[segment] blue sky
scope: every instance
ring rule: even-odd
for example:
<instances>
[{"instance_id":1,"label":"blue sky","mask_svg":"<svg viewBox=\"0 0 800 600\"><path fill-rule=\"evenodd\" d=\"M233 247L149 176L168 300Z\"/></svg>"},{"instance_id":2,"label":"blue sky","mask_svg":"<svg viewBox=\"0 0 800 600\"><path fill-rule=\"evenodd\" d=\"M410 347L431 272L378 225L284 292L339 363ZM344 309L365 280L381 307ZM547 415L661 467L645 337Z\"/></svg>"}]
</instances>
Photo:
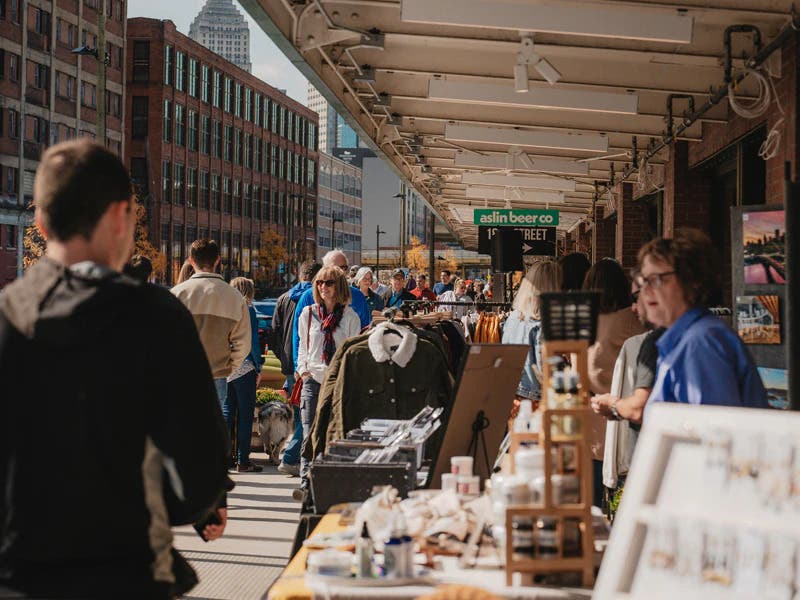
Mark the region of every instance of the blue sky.
<instances>
[{"instance_id":1,"label":"blue sky","mask_svg":"<svg viewBox=\"0 0 800 600\"><path fill-rule=\"evenodd\" d=\"M307 98L307 80L285 57L262 30L258 27L246 11L234 0L234 4L244 15L250 27L251 53L251 61L253 65L253 74L276 88L286 89L288 95L301 103L306 104ZM129 0L128 9L128 17L144 17L172 20L181 33L188 34L189 25L204 4L206 0L182 0L178 2L161 0Z\"/></svg>"}]
</instances>

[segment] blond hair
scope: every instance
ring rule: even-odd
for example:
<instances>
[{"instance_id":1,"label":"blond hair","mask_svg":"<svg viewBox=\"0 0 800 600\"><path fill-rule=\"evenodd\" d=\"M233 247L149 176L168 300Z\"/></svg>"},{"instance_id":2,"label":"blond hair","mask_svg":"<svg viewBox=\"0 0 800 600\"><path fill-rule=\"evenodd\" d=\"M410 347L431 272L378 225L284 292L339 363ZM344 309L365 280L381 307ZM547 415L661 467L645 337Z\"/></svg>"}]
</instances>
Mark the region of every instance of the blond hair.
<instances>
[{"instance_id":1,"label":"blond hair","mask_svg":"<svg viewBox=\"0 0 800 600\"><path fill-rule=\"evenodd\" d=\"M190 278L195 274L195 270L190 261L188 259L184 261L179 272L177 280L177 284L182 283Z\"/></svg>"},{"instance_id":2,"label":"blond hair","mask_svg":"<svg viewBox=\"0 0 800 600\"><path fill-rule=\"evenodd\" d=\"M535 263L531 266L522 280L513 304L513 308L521 313L523 319L541 319L540 298L541 293L560 291L561 283L561 269L556 262L549 260L543 260Z\"/></svg>"},{"instance_id":3,"label":"blond hair","mask_svg":"<svg viewBox=\"0 0 800 600\"><path fill-rule=\"evenodd\" d=\"M338 267L332 266L324 266L317 274L314 279L312 286L313 297L315 304L322 306L324 302L319 292L317 281L335 280L334 289L334 304L346 306L350 304L351 300L351 294L350 287L344 274Z\"/></svg>"},{"instance_id":4,"label":"blond hair","mask_svg":"<svg viewBox=\"0 0 800 600\"><path fill-rule=\"evenodd\" d=\"M243 277L237 277L230 281L230 285L239 291L245 298L250 305L254 298L255 289L253 280Z\"/></svg>"}]
</instances>

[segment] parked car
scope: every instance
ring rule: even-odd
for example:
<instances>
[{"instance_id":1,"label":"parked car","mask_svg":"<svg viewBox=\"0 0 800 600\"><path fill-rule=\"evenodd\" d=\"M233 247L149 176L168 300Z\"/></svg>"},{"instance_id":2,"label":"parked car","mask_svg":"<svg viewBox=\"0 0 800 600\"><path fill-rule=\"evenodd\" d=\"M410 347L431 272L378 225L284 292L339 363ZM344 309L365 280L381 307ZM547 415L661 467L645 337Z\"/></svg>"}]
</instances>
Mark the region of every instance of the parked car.
<instances>
[{"instance_id":1,"label":"parked car","mask_svg":"<svg viewBox=\"0 0 800 600\"><path fill-rule=\"evenodd\" d=\"M253 306L256 311L258 326L259 343L263 352L267 351L268 347L272 342L272 329L271 325L276 305L277 299L273 298L268 298L252 302Z\"/></svg>"}]
</instances>

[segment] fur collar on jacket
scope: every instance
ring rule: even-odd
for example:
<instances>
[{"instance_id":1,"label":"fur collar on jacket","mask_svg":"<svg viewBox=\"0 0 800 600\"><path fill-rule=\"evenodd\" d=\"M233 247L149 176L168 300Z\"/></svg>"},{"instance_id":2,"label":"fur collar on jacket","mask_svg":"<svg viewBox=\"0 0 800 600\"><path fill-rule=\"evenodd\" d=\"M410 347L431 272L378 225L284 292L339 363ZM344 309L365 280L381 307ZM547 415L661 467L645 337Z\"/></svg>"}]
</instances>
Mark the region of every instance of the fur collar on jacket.
<instances>
[{"instance_id":1,"label":"fur collar on jacket","mask_svg":"<svg viewBox=\"0 0 800 600\"><path fill-rule=\"evenodd\" d=\"M368 344L371 353L376 362L380 363L391 360L402 368L406 367L414 355L417 344L417 335L405 328L395 325L389 322L384 322L377 325L369 337ZM396 345L397 337L402 338L394 351L390 349ZM388 329L392 334L383 335Z\"/></svg>"}]
</instances>

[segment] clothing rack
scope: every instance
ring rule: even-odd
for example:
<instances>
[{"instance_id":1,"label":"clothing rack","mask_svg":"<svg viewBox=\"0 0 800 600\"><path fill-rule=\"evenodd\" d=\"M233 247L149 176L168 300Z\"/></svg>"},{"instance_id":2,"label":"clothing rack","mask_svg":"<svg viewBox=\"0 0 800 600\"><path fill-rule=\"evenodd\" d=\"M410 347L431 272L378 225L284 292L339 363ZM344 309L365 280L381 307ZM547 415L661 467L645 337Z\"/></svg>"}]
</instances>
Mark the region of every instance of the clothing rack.
<instances>
[{"instance_id":1,"label":"clothing rack","mask_svg":"<svg viewBox=\"0 0 800 600\"><path fill-rule=\"evenodd\" d=\"M513 306L511 302L503 302L477 301L471 300L467 302L436 301L424 300L417 300L415 301L405 301L398 309L406 314L412 311L416 312L420 310L427 310L433 307L442 306L460 306L479 311L486 307L495 307L509 309Z\"/></svg>"}]
</instances>

